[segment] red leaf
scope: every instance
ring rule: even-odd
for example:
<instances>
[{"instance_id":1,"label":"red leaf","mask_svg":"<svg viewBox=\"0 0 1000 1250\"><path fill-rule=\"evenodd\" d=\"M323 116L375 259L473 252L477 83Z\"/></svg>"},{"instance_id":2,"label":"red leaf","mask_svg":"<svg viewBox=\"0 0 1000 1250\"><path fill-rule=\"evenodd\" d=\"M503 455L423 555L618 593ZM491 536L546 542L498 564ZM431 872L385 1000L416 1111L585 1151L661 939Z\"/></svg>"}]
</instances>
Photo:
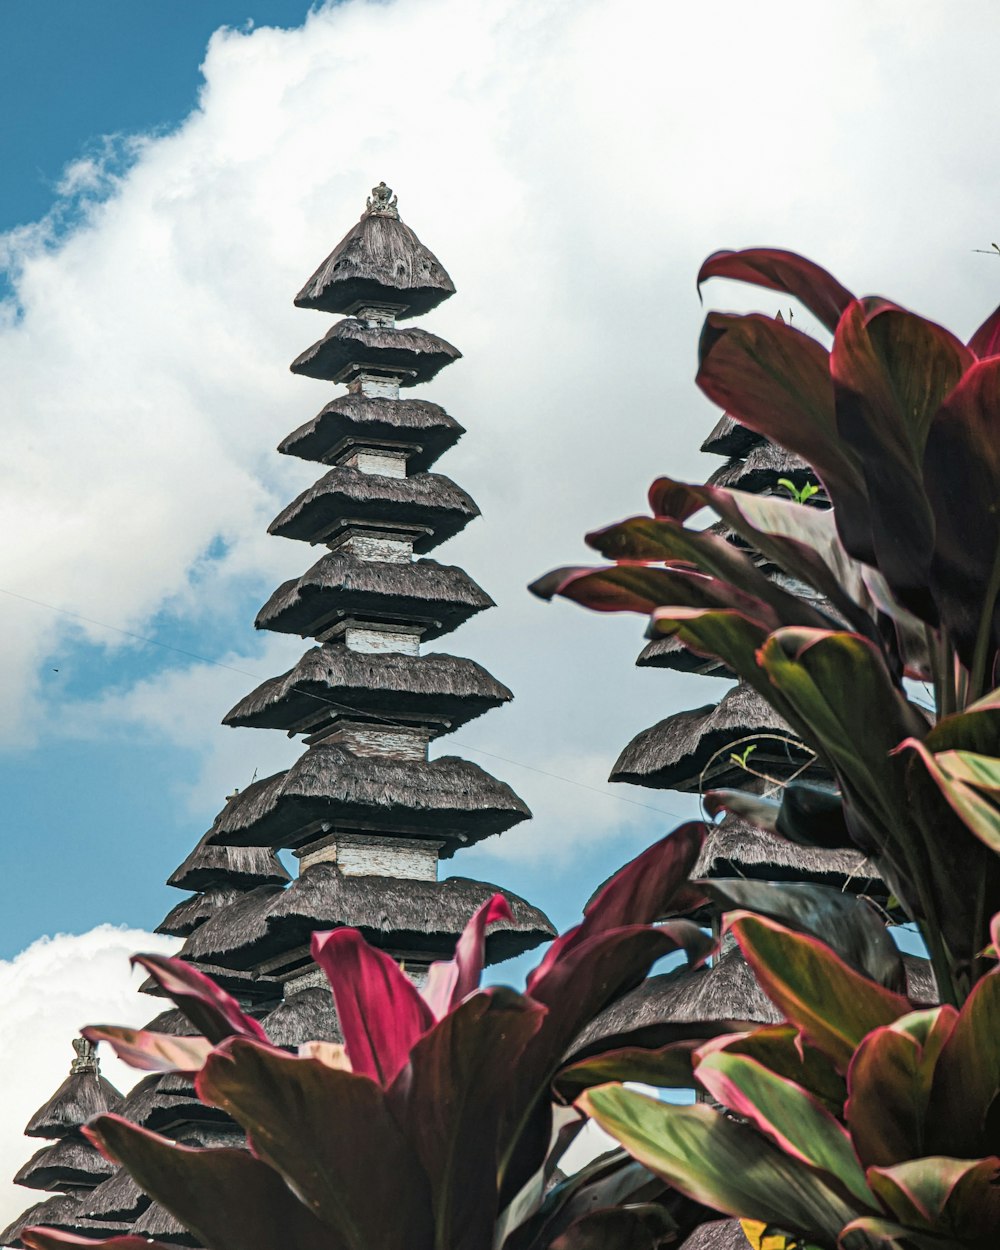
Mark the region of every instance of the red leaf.
<instances>
[{"instance_id":1,"label":"red leaf","mask_svg":"<svg viewBox=\"0 0 1000 1250\"><path fill-rule=\"evenodd\" d=\"M200 1033L207 1037L210 1042L217 1043L230 1036L246 1036L270 1045L269 1040L260 1024L242 1011L238 1002L211 979L182 959L154 955L136 955L131 962L144 967Z\"/></svg>"},{"instance_id":2,"label":"red leaf","mask_svg":"<svg viewBox=\"0 0 1000 1250\"><path fill-rule=\"evenodd\" d=\"M698 288L711 277L721 277L750 283L787 294L797 299L831 332L835 330L840 316L847 305L853 298L852 294L822 267L790 251L767 248L752 248L739 251L719 251L709 256L700 269L697 280Z\"/></svg>"},{"instance_id":3,"label":"red leaf","mask_svg":"<svg viewBox=\"0 0 1000 1250\"><path fill-rule=\"evenodd\" d=\"M311 955L325 973L331 985L348 1055L354 1072L372 1078L387 1088L406 1063L413 1045L434 1023L433 1013L396 962L388 955L368 945L356 929L342 928L332 932L312 934Z\"/></svg>"},{"instance_id":4,"label":"red leaf","mask_svg":"<svg viewBox=\"0 0 1000 1250\"><path fill-rule=\"evenodd\" d=\"M973 353L980 359L1000 354L1000 306L998 306L975 332L967 345Z\"/></svg>"},{"instance_id":5,"label":"red leaf","mask_svg":"<svg viewBox=\"0 0 1000 1250\"><path fill-rule=\"evenodd\" d=\"M512 920L513 916L507 898L502 893L496 893L478 908L466 925L456 947L454 959L447 961L437 961L431 964L422 996L436 1018L440 1019L465 999L469 994L478 989L485 958L485 935L488 926L500 920Z\"/></svg>"},{"instance_id":6,"label":"red leaf","mask_svg":"<svg viewBox=\"0 0 1000 1250\"><path fill-rule=\"evenodd\" d=\"M78 1247L82 1250L176 1250L163 1243L135 1235L117 1236L105 1239L96 1239L39 1227L29 1227L20 1232L20 1240L28 1250L59 1250L63 1247Z\"/></svg>"}]
</instances>

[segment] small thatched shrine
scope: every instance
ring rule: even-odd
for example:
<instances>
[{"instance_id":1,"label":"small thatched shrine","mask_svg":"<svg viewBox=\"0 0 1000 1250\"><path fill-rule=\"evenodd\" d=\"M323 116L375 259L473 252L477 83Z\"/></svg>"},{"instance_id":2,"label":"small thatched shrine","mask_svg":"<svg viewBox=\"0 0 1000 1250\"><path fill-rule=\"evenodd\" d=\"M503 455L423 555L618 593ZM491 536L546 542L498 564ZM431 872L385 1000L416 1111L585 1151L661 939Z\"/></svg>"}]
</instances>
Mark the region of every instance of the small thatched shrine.
<instances>
[{"instance_id":1,"label":"small thatched shrine","mask_svg":"<svg viewBox=\"0 0 1000 1250\"><path fill-rule=\"evenodd\" d=\"M300 734L307 749L291 768L234 793L168 884L186 892L157 930L186 939L181 954L208 972L260 1019L274 1043L290 1047L311 1039L340 1040L331 994L308 952L312 932L348 925L400 961L418 984L432 960L450 956L464 923L496 887L460 877L438 880L438 861L531 817L511 788L471 762L448 754L429 759L429 744L513 697L508 689L472 660L423 649L494 603L466 572L427 556L480 514L473 500L449 478L429 470L465 431L436 403L400 396L460 357L458 350L431 332L398 324L430 311L455 292L441 263L399 218L396 199L384 183L373 189L365 213L296 296L295 304L343 318L292 363L292 372L347 388L280 444L279 451L322 466L323 475L275 518L270 533L318 547L322 554L302 576L279 587L257 615L256 627L298 635L314 643L292 670L263 682L227 713L225 724ZM59 1094L33 1120L60 1138L23 1168L17 1179L61 1194L27 1213L4 1234L3 1244L17 1247L20 1228L39 1221L82 1234L127 1231L168 1244L194 1246L190 1234L96 1153L78 1133L83 1118L111 1107L111 1100L53 1118ZM186 1077L152 1075L140 1081L116 1110L134 1122L192 1145L241 1145L241 1135L222 1113L200 1103ZM508 893L514 920L491 926L486 961L493 963L515 956L555 936L545 915ZM147 1026L162 1032L193 1032L180 1012L164 1011ZM277 856L282 848L299 860L294 881Z\"/></svg>"}]
</instances>

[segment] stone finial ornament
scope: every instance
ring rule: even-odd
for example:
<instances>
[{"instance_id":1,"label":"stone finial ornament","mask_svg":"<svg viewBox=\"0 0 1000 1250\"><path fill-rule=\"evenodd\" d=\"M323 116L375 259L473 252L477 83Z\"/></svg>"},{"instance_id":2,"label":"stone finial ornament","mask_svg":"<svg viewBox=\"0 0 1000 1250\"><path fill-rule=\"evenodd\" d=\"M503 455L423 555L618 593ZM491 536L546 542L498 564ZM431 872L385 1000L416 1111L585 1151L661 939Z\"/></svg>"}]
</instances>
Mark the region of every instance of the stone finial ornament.
<instances>
[{"instance_id":1,"label":"stone finial ornament","mask_svg":"<svg viewBox=\"0 0 1000 1250\"><path fill-rule=\"evenodd\" d=\"M398 220L397 197L383 180L377 186L372 188L371 196L367 200L367 214L390 217Z\"/></svg>"},{"instance_id":2,"label":"stone finial ornament","mask_svg":"<svg viewBox=\"0 0 1000 1250\"><path fill-rule=\"evenodd\" d=\"M99 1062L95 1045L82 1037L75 1037L72 1042L77 1057L71 1063L71 1073L76 1074L99 1070Z\"/></svg>"}]
</instances>

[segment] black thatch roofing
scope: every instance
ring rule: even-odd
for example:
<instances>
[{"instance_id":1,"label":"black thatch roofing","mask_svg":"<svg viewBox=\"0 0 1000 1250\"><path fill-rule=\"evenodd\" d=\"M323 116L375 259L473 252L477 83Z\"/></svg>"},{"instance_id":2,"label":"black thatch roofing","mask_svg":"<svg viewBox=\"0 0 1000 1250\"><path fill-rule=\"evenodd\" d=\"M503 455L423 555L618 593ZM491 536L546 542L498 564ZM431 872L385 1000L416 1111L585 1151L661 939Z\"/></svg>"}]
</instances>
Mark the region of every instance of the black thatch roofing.
<instances>
[{"instance_id":1,"label":"black thatch roofing","mask_svg":"<svg viewBox=\"0 0 1000 1250\"><path fill-rule=\"evenodd\" d=\"M721 661L715 658L699 655L686 647L676 635L654 638L644 647L636 661L637 667L654 667L706 676L715 676L732 679L736 674Z\"/></svg>"},{"instance_id":2,"label":"black thatch roofing","mask_svg":"<svg viewBox=\"0 0 1000 1250\"><path fill-rule=\"evenodd\" d=\"M257 891L243 898L194 932L182 948L181 956L196 961L206 960L237 968L249 968L282 953L308 944L311 933L343 926L357 927L372 944L397 951L425 952L429 956L450 955L457 938L475 909L498 889L491 884L454 877L438 882L379 876L346 876L334 864L323 862L307 868L286 890L279 892ZM504 890L515 920L492 925L486 940L487 963L500 962L535 947L555 935L545 915L516 895Z\"/></svg>"},{"instance_id":3,"label":"black thatch roofing","mask_svg":"<svg viewBox=\"0 0 1000 1250\"><path fill-rule=\"evenodd\" d=\"M353 445L384 445L409 451L407 466L410 472L424 471L446 451L454 445L466 430L440 406L424 400L371 397L356 393L348 393L331 401L314 418L286 437L278 446L279 452L319 463L333 463L348 454Z\"/></svg>"},{"instance_id":4,"label":"black thatch roofing","mask_svg":"<svg viewBox=\"0 0 1000 1250\"><path fill-rule=\"evenodd\" d=\"M292 373L334 382L349 382L362 373L376 373L398 377L401 386L410 386L429 381L443 368L461 356L461 352L439 336L415 327L405 328L369 325L355 318L347 318L334 324L324 337L300 354L290 366Z\"/></svg>"},{"instance_id":5,"label":"black thatch roofing","mask_svg":"<svg viewBox=\"0 0 1000 1250\"><path fill-rule=\"evenodd\" d=\"M743 1231L739 1220L727 1219L707 1222L698 1226L679 1246L677 1250L746 1250L750 1244Z\"/></svg>"},{"instance_id":6,"label":"black thatch roofing","mask_svg":"<svg viewBox=\"0 0 1000 1250\"><path fill-rule=\"evenodd\" d=\"M790 777L812 758L803 746L793 745L794 736L788 726L751 687L742 683L729 691L717 705L709 705L678 713L639 733L623 750L612 771L610 780L652 787L685 791L743 785L748 772L732 757L731 752L741 754L751 745L755 748L747 757L747 767L779 779ZM815 764L809 771L810 779L816 775ZM768 738L765 733L781 736Z\"/></svg>"},{"instance_id":7,"label":"black thatch roofing","mask_svg":"<svg viewBox=\"0 0 1000 1250\"><path fill-rule=\"evenodd\" d=\"M194 1119L223 1123L228 1122L222 1112L199 1102L188 1079L171 1073L166 1075L154 1073L138 1082L126 1097L119 1112L125 1119L158 1132L179 1125L186 1125Z\"/></svg>"},{"instance_id":8,"label":"black thatch roofing","mask_svg":"<svg viewBox=\"0 0 1000 1250\"><path fill-rule=\"evenodd\" d=\"M84 1189L93 1187L115 1171L115 1166L109 1162L78 1132L62 1137L53 1145L44 1147L33 1155L14 1176L14 1182L34 1189L57 1190Z\"/></svg>"},{"instance_id":9,"label":"black thatch roofing","mask_svg":"<svg viewBox=\"0 0 1000 1250\"><path fill-rule=\"evenodd\" d=\"M149 1204L150 1199L141 1189L125 1168L121 1167L110 1177L87 1194L79 1211L84 1218L95 1220L119 1219L135 1220Z\"/></svg>"},{"instance_id":10,"label":"black thatch roofing","mask_svg":"<svg viewBox=\"0 0 1000 1250\"><path fill-rule=\"evenodd\" d=\"M463 725L484 712L513 698L510 691L474 661L436 652L418 656L392 652L370 654L356 652L341 644L331 644L309 650L289 672L267 681L238 703L224 718L225 725L292 730L307 723L311 732L343 713L376 718L402 718L436 729L438 733Z\"/></svg>"},{"instance_id":11,"label":"black thatch roofing","mask_svg":"<svg viewBox=\"0 0 1000 1250\"><path fill-rule=\"evenodd\" d=\"M289 996L261 1021L267 1035L276 1046L295 1047L307 1041L318 1040L342 1042L343 1038L330 989L311 987Z\"/></svg>"},{"instance_id":12,"label":"black thatch roofing","mask_svg":"<svg viewBox=\"0 0 1000 1250\"><path fill-rule=\"evenodd\" d=\"M755 446L764 441L762 436L748 429L726 412L700 447L703 452L731 457L745 457Z\"/></svg>"},{"instance_id":13,"label":"black thatch roofing","mask_svg":"<svg viewBox=\"0 0 1000 1250\"><path fill-rule=\"evenodd\" d=\"M155 932L178 937L186 937L220 908L229 904L244 891L233 888L213 889L204 893L195 894L183 900L172 908L156 928Z\"/></svg>"},{"instance_id":14,"label":"black thatch roofing","mask_svg":"<svg viewBox=\"0 0 1000 1250\"><path fill-rule=\"evenodd\" d=\"M408 564L366 560L337 551L323 557L300 578L286 582L276 590L257 615L255 627L315 638L342 620L351 617L377 622L406 623L422 627L424 640L431 640L451 631L482 610L494 606L493 600L461 569L424 558Z\"/></svg>"},{"instance_id":15,"label":"black thatch roofing","mask_svg":"<svg viewBox=\"0 0 1000 1250\"><path fill-rule=\"evenodd\" d=\"M778 478L787 478L800 488L810 482L815 484L817 480L809 465L799 457L768 440L764 440L756 445L743 457L734 458L713 473L708 480L709 485L741 490L756 493L771 493L784 492L784 488L779 485Z\"/></svg>"},{"instance_id":16,"label":"black thatch roofing","mask_svg":"<svg viewBox=\"0 0 1000 1250\"><path fill-rule=\"evenodd\" d=\"M445 841L441 854L446 858L458 848L500 832L530 817L530 812L510 787L467 760L447 756L433 761L362 757L333 744L320 743L306 751L288 771L257 782L229 801L214 823L210 836L233 844L282 846L293 849L317 837L316 822L335 823L340 827L375 822L381 834L412 833Z\"/></svg>"},{"instance_id":17,"label":"black thatch roofing","mask_svg":"<svg viewBox=\"0 0 1000 1250\"><path fill-rule=\"evenodd\" d=\"M413 231L396 216L383 212L367 211L318 268L295 298L295 305L333 313L349 313L368 304L386 303L404 307L397 315L403 317L423 315L454 293L454 284L436 257L419 240Z\"/></svg>"},{"instance_id":18,"label":"black thatch roofing","mask_svg":"<svg viewBox=\"0 0 1000 1250\"><path fill-rule=\"evenodd\" d=\"M40 1225L56 1228L65 1231L74 1231L79 1227L81 1207L81 1194L77 1192L70 1192L63 1194L58 1194L27 1209L0 1234L0 1246L18 1248L24 1246L19 1236L25 1228Z\"/></svg>"},{"instance_id":19,"label":"black thatch roofing","mask_svg":"<svg viewBox=\"0 0 1000 1250\"><path fill-rule=\"evenodd\" d=\"M289 875L274 853L269 848L255 847L229 847L211 843L210 831L204 835L191 853L168 879L167 884L179 889L205 891L221 887L225 889L248 889L265 884L281 884L289 882Z\"/></svg>"},{"instance_id":20,"label":"black thatch roofing","mask_svg":"<svg viewBox=\"0 0 1000 1250\"><path fill-rule=\"evenodd\" d=\"M31 1118L24 1131L26 1136L50 1139L66 1136L74 1132L89 1119L98 1114L116 1111L122 1101L122 1094L94 1069L72 1072L55 1093Z\"/></svg>"},{"instance_id":21,"label":"black thatch roofing","mask_svg":"<svg viewBox=\"0 0 1000 1250\"><path fill-rule=\"evenodd\" d=\"M247 972L238 972L228 968L200 964L200 970L213 979L218 985L244 1002L248 1010L267 1010L281 995L281 984L270 978ZM153 997L166 998L166 994L152 977L148 977L139 987L139 992L148 994ZM239 892L235 906L248 892ZM282 887L258 887L262 889L279 889Z\"/></svg>"},{"instance_id":22,"label":"black thatch roofing","mask_svg":"<svg viewBox=\"0 0 1000 1250\"><path fill-rule=\"evenodd\" d=\"M168 1244L190 1247L196 1247L200 1244L195 1236L191 1233L164 1208L155 1202L150 1204L132 1227L132 1234Z\"/></svg>"},{"instance_id":23,"label":"black thatch roofing","mask_svg":"<svg viewBox=\"0 0 1000 1250\"><path fill-rule=\"evenodd\" d=\"M328 542L350 526L397 526L415 531L414 550L423 554L455 535L481 513L471 497L446 476L429 472L400 477L367 472L351 467L337 466L301 494L278 515L269 527L269 533L312 543Z\"/></svg>"},{"instance_id":24,"label":"black thatch roofing","mask_svg":"<svg viewBox=\"0 0 1000 1250\"><path fill-rule=\"evenodd\" d=\"M148 1031L169 1034L175 1036L196 1036L199 1032L179 1009L171 1008L160 1013L143 1027Z\"/></svg>"},{"instance_id":25,"label":"black thatch roofing","mask_svg":"<svg viewBox=\"0 0 1000 1250\"><path fill-rule=\"evenodd\" d=\"M711 829L691 875L696 878L737 876L766 880L812 880L857 892L885 896L886 889L872 863L858 851L843 849L831 850L797 845L780 836L766 832L731 814L727 814L721 823Z\"/></svg>"}]
</instances>

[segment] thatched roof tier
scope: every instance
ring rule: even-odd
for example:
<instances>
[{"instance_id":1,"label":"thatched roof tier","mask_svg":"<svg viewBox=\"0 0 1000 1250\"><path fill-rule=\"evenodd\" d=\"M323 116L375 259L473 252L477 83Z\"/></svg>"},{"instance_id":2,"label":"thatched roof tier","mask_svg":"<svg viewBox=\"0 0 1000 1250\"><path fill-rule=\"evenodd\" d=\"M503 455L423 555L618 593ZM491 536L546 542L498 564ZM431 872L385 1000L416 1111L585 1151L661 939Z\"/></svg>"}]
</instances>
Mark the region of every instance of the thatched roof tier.
<instances>
[{"instance_id":1,"label":"thatched roof tier","mask_svg":"<svg viewBox=\"0 0 1000 1250\"><path fill-rule=\"evenodd\" d=\"M401 386L410 386L430 381L442 368L461 357L461 352L439 336L415 327L405 328L374 325L351 317L334 324L324 337L300 354L290 366L292 373L333 382L347 383L363 373L397 377Z\"/></svg>"},{"instance_id":2,"label":"thatched roof tier","mask_svg":"<svg viewBox=\"0 0 1000 1250\"><path fill-rule=\"evenodd\" d=\"M678 1250L747 1250L749 1243L739 1220L729 1219L725 1220L713 1220L700 1225L679 1245Z\"/></svg>"},{"instance_id":3,"label":"thatched roof tier","mask_svg":"<svg viewBox=\"0 0 1000 1250\"><path fill-rule=\"evenodd\" d=\"M85 1218L97 1221L112 1219L135 1220L149 1204L150 1198L141 1190L126 1168L122 1167L110 1177L87 1194L81 1206L81 1215Z\"/></svg>"},{"instance_id":4,"label":"thatched roof tier","mask_svg":"<svg viewBox=\"0 0 1000 1250\"><path fill-rule=\"evenodd\" d=\"M143 1027L148 1031L169 1034L175 1036L197 1036L199 1031L178 1008L171 1008L160 1013Z\"/></svg>"},{"instance_id":5,"label":"thatched roof tier","mask_svg":"<svg viewBox=\"0 0 1000 1250\"><path fill-rule=\"evenodd\" d=\"M349 528L375 527L385 529L389 527L414 534L413 550L423 554L456 534L481 513L471 497L446 476L432 473L418 473L404 477L367 472L351 467L337 466L324 475L317 483L302 493L278 515L269 527L268 533L311 543L331 542Z\"/></svg>"},{"instance_id":6,"label":"thatched roof tier","mask_svg":"<svg viewBox=\"0 0 1000 1250\"><path fill-rule=\"evenodd\" d=\"M755 879L778 881L810 880L859 893L872 894L884 897L887 891L874 865L860 852L847 849L828 850L798 845L778 835L767 832L732 814L727 814L720 824L711 828L691 875L696 878L729 877L737 876Z\"/></svg>"},{"instance_id":7,"label":"thatched roof tier","mask_svg":"<svg viewBox=\"0 0 1000 1250\"><path fill-rule=\"evenodd\" d=\"M262 1019L261 1023L270 1040L276 1045L291 1048L312 1040L342 1042L343 1038L330 990L319 987L311 987L292 994Z\"/></svg>"},{"instance_id":8,"label":"thatched roof tier","mask_svg":"<svg viewBox=\"0 0 1000 1250\"><path fill-rule=\"evenodd\" d=\"M275 980L249 972L240 972L227 968L201 964L200 970L217 982L219 986L243 1001L248 1010L266 1010L281 994L281 984ZM167 998L166 994L152 977L148 977L139 987L139 992L158 998ZM252 891L238 893L236 901L228 906L235 906ZM259 889L274 890L282 888L264 886Z\"/></svg>"},{"instance_id":9,"label":"thatched roof tier","mask_svg":"<svg viewBox=\"0 0 1000 1250\"><path fill-rule=\"evenodd\" d=\"M757 444L743 457L736 457L714 472L708 480L709 485L741 490L756 493L777 493L788 494L785 488L779 485L779 478L788 478L798 489L809 483L816 484L816 478L808 463L772 442L766 440Z\"/></svg>"},{"instance_id":10,"label":"thatched roof tier","mask_svg":"<svg viewBox=\"0 0 1000 1250\"><path fill-rule=\"evenodd\" d=\"M609 779L650 787L696 792L705 789L743 785L747 779L747 768L780 780L789 778L813 760L810 752L795 739L789 727L751 687L742 683L729 691L719 703L675 714L638 734L619 756ZM752 746L744 767L734 756L743 754ZM807 773L811 780L817 773L815 764Z\"/></svg>"},{"instance_id":11,"label":"thatched roof tier","mask_svg":"<svg viewBox=\"0 0 1000 1250\"><path fill-rule=\"evenodd\" d=\"M26 1136L49 1139L59 1138L73 1133L84 1123L95 1115L117 1111L124 1096L108 1081L101 1076L95 1067L71 1073L56 1092L31 1118L24 1131Z\"/></svg>"},{"instance_id":12,"label":"thatched roof tier","mask_svg":"<svg viewBox=\"0 0 1000 1250\"><path fill-rule=\"evenodd\" d=\"M199 963L202 959L239 968L250 967L307 944L313 932L344 926L358 928L371 943L394 952L420 952L429 957L450 956L456 940L475 909L496 891L495 885L454 877L441 881L412 880L385 876L369 877L343 875L335 864L322 862L307 868L285 891L269 897L261 891L246 897L191 934L180 955ZM555 935L548 918L519 897L504 890L515 919L491 926L486 941L487 963L499 962L531 949Z\"/></svg>"},{"instance_id":13,"label":"thatched roof tier","mask_svg":"<svg viewBox=\"0 0 1000 1250\"><path fill-rule=\"evenodd\" d=\"M191 853L168 879L167 884L181 890L247 889L266 884L283 884L289 882L290 876L271 849L258 847L226 847L210 842L210 832L204 835Z\"/></svg>"},{"instance_id":14,"label":"thatched roof tier","mask_svg":"<svg viewBox=\"0 0 1000 1250\"><path fill-rule=\"evenodd\" d=\"M14 1182L27 1187L46 1190L90 1189L115 1171L115 1166L105 1159L78 1131L59 1139L55 1144L41 1148L15 1175Z\"/></svg>"},{"instance_id":15,"label":"thatched roof tier","mask_svg":"<svg viewBox=\"0 0 1000 1250\"><path fill-rule=\"evenodd\" d=\"M731 457L743 457L749 454L752 449L764 441L763 437L747 428L726 412L700 447L703 452Z\"/></svg>"},{"instance_id":16,"label":"thatched roof tier","mask_svg":"<svg viewBox=\"0 0 1000 1250\"><path fill-rule=\"evenodd\" d=\"M341 644L330 644L309 650L289 672L265 682L234 707L223 720L225 725L313 732L343 714L427 725L436 735L463 725L477 716L512 699L511 692L474 661L437 652L418 656L394 652L358 653Z\"/></svg>"},{"instance_id":17,"label":"thatched roof tier","mask_svg":"<svg viewBox=\"0 0 1000 1250\"><path fill-rule=\"evenodd\" d=\"M58 1194L27 1209L0 1234L0 1245L17 1249L24 1246L19 1236L24 1229L38 1225L55 1228L65 1231L77 1231L81 1222L81 1192L69 1192L64 1194Z\"/></svg>"},{"instance_id":18,"label":"thatched roof tier","mask_svg":"<svg viewBox=\"0 0 1000 1250\"><path fill-rule=\"evenodd\" d=\"M154 931L159 933L181 938L186 937L220 908L229 904L243 892L234 888L210 890L204 893L195 894L183 900L171 909Z\"/></svg>"},{"instance_id":19,"label":"thatched roof tier","mask_svg":"<svg viewBox=\"0 0 1000 1250\"><path fill-rule=\"evenodd\" d=\"M412 472L424 471L457 442L466 430L439 405L423 400L370 397L357 393L348 393L331 401L314 418L286 437L278 446L279 452L311 461L332 464L349 455L354 445L382 446L407 451L407 469Z\"/></svg>"},{"instance_id":20,"label":"thatched roof tier","mask_svg":"<svg viewBox=\"0 0 1000 1250\"><path fill-rule=\"evenodd\" d=\"M424 558L408 564L366 560L337 551L323 557L298 580L290 580L278 588L259 612L254 625L259 629L297 634L303 637L317 637L348 617L382 623L405 623L421 627L424 640L431 640L450 632L474 615L495 603L462 569Z\"/></svg>"},{"instance_id":21,"label":"thatched roof tier","mask_svg":"<svg viewBox=\"0 0 1000 1250\"><path fill-rule=\"evenodd\" d=\"M367 210L319 267L295 298L296 306L334 313L349 313L367 305L389 304L399 307L398 317L422 316L455 292L454 284L437 258L398 217L395 211L379 211ZM390 189L386 188L386 203L394 202ZM382 195L383 184L374 191ZM378 205L378 198L369 202Z\"/></svg>"},{"instance_id":22,"label":"thatched roof tier","mask_svg":"<svg viewBox=\"0 0 1000 1250\"><path fill-rule=\"evenodd\" d=\"M714 676L727 678L732 680L736 674L720 660L699 655L685 646L676 635L653 638L642 650L636 661L637 667L654 667L706 676Z\"/></svg>"},{"instance_id":23,"label":"thatched roof tier","mask_svg":"<svg viewBox=\"0 0 1000 1250\"><path fill-rule=\"evenodd\" d=\"M132 1226L131 1234L167 1244L197 1248L200 1244L195 1236L190 1232L163 1207L154 1202L150 1204L139 1218Z\"/></svg>"},{"instance_id":24,"label":"thatched roof tier","mask_svg":"<svg viewBox=\"0 0 1000 1250\"><path fill-rule=\"evenodd\" d=\"M457 848L503 831L531 816L529 810L510 787L467 760L446 756L433 761L362 757L337 746L321 742L304 753L289 770L258 782L231 799L212 827L211 837L236 845L269 845L295 849L329 832L330 827L429 837L445 842L441 855L448 858Z\"/></svg>"}]
</instances>

